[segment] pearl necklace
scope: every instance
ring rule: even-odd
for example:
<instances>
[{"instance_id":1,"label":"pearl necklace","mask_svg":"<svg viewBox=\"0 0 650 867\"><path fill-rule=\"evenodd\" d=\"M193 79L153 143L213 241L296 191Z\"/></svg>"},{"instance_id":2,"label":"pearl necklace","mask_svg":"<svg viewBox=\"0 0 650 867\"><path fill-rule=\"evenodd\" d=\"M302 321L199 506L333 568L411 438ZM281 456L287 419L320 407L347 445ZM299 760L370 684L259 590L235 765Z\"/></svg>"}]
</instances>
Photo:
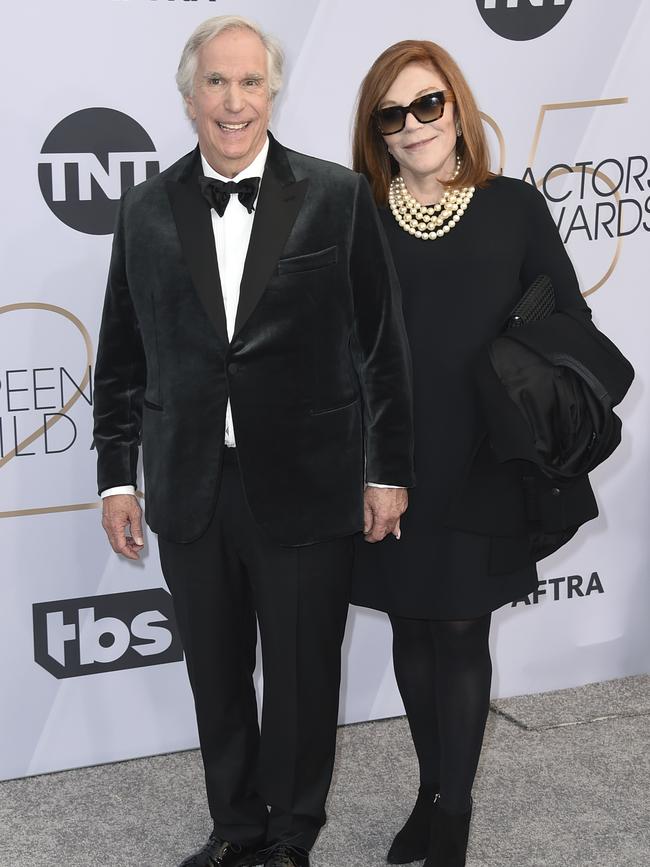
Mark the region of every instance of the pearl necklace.
<instances>
[{"instance_id":1,"label":"pearl necklace","mask_svg":"<svg viewBox=\"0 0 650 867\"><path fill-rule=\"evenodd\" d=\"M431 206L422 205L410 194L402 177L398 175L392 179L389 191L389 205L392 213L399 225L406 231L417 238L425 240L434 240L448 233L458 222L464 213L475 191L474 186L457 189L446 189L439 202ZM457 158L456 167L452 180L457 177L461 165L460 158Z\"/></svg>"}]
</instances>

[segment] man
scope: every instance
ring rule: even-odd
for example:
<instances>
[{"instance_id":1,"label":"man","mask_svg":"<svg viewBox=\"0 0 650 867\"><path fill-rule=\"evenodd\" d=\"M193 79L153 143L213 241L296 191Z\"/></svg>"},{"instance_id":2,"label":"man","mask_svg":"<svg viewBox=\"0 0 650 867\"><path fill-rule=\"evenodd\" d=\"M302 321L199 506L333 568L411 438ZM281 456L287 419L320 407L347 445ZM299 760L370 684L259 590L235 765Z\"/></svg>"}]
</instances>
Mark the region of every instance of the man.
<instances>
[{"instance_id":1,"label":"man","mask_svg":"<svg viewBox=\"0 0 650 867\"><path fill-rule=\"evenodd\" d=\"M104 503L103 523L115 551L136 560L143 543L135 486L138 445L142 440L148 524L158 534L162 568L172 594L195 701L213 831L205 847L182 862L185 867L264 864L268 867L307 867L309 851L322 825L334 754L342 642L348 601L353 535L363 527L370 543L399 531L399 517L406 507L406 487L413 484L409 366L398 288L366 180L346 169L286 150L267 133L273 97L280 86L282 54L276 43L243 18L223 16L205 21L187 41L176 78L198 134L198 148L159 175L125 193L116 229L96 367L95 402L99 489ZM262 635L264 699L260 734L253 683L257 621Z\"/></svg>"}]
</instances>

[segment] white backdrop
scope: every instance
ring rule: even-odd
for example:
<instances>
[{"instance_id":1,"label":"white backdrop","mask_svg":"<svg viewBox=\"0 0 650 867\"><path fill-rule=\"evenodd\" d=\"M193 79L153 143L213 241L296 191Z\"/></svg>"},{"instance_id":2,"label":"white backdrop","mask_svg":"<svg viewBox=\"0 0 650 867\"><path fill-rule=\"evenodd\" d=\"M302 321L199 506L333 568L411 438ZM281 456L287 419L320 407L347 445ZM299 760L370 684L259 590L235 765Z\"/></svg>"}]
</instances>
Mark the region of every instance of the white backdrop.
<instances>
[{"instance_id":1,"label":"white backdrop","mask_svg":"<svg viewBox=\"0 0 650 867\"><path fill-rule=\"evenodd\" d=\"M429 38L444 44L460 62L485 113L496 167L543 185L598 322L632 360L638 376L622 408L625 441L610 461L593 475L602 514L559 553L541 564L540 596L497 612L493 634L496 696L541 691L650 670L648 561L648 350L646 280L650 203L647 39L650 32L650 4L641 0L520 0L406 0L398 5L376 0L240 1L235 8L216 0L33 0L4 8L2 33L4 205L2 220L3 277L0 301L0 541L3 603L0 613L0 779L194 746L196 738L190 695L163 585L152 533L142 563L121 562L107 549L97 510L88 371L93 359L111 240L109 225L121 187L165 167L194 145L172 78L184 40L202 18L233 11L253 17L283 40L289 60L286 87L278 102L272 127L283 144L349 164L351 119L358 84L379 51L400 38ZM347 722L403 713L391 670L389 630L382 614L354 609L346 637L341 720ZM557 25L536 39L516 40L499 35L512 25L543 29L555 15Z\"/></svg>"}]
</instances>

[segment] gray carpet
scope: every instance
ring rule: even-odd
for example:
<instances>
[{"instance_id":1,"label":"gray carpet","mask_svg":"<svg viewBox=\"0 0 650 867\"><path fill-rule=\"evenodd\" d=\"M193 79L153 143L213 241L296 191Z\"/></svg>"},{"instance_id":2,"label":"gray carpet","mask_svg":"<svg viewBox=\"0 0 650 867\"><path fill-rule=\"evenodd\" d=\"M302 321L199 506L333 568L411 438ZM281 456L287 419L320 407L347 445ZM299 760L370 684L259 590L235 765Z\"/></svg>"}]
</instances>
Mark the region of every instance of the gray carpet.
<instances>
[{"instance_id":1,"label":"gray carpet","mask_svg":"<svg viewBox=\"0 0 650 867\"><path fill-rule=\"evenodd\" d=\"M474 867L646 867L650 864L650 677L636 677L538 696L521 697L496 702L489 719L484 750L474 793L475 807L467 866ZM92 867L175 867L209 832L199 754L194 751L0 783L0 866L5 867ZM381 867L392 836L408 813L417 785L415 762L406 721L402 718L340 728L336 768L329 803L329 820L313 852L312 867Z\"/></svg>"}]
</instances>

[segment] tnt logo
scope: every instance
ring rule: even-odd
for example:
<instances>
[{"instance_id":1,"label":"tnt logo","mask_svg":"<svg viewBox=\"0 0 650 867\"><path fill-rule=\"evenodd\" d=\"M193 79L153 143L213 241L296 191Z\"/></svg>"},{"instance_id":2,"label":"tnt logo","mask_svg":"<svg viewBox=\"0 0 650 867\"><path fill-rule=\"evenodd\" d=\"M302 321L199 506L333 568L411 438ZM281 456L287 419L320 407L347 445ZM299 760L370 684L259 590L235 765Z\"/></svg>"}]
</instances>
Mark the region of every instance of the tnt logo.
<instances>
[{"instance_id":1,"label":"tnt logo","mask_svg":"<svg viewBox=\"0 0 650 867\"><path fill-rule=\"evenodd\" d=\"M171 596L163 588L33 604L34 660L57 679L180 661L183 655L174 617Z\"/></svg>"},{"instance_id":2,"label":"tnt logo","mask_svg":"<svg viewBox=\"0 0 650 867\"><path fill-rule=\"evenodd\" d=\"M158 173L159 167L154 145L148 133L134 120L124 113L108 108L88 108L74 113L62 120L49 134L42 148L38 171L40 189L48 206L59 219L73 229L89 234L110 234L113 230L119 198L126 189Z\"/></svg>"},{"instance_id":3,"label":"tnt logo","mask_svg":"<svg viewBox=\"0 0 650 867\"><path fill-rule=\"evenodd\" d=\"M540 37L557 25L567 12L572 0L476 0L479 11L485 22L495 33L510 40L523 41Z\"/></svg>"}]
</instances>

